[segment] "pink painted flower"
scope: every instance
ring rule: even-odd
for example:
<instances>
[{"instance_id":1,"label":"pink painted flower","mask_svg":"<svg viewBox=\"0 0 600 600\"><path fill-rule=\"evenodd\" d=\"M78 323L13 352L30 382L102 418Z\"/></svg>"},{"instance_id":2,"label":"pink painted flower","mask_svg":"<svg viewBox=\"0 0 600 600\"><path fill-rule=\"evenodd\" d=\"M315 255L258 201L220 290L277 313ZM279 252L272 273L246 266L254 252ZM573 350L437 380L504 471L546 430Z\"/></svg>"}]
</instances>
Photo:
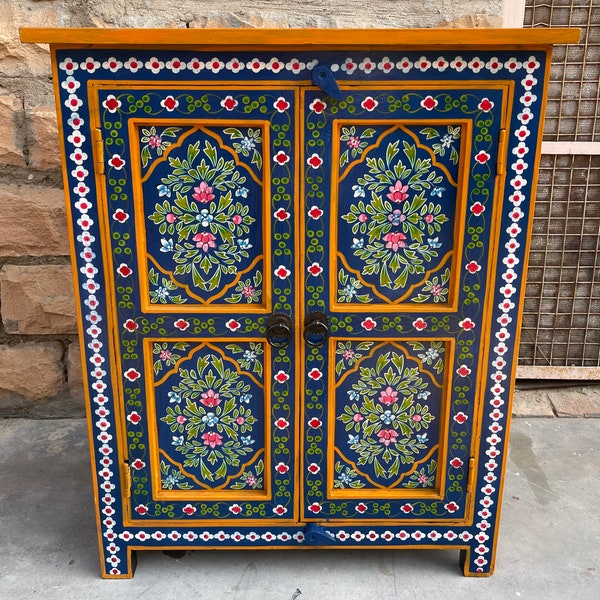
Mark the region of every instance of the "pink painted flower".
<instances>
[{"instance_id":1,"label":"pink painted flower","mask_svg":"<svg viewBox=\"0 0 600 600\"><path fill-rule=\"evenodd\" d=\"M168 350L164 350L164 349L160 351L159 358L163 361L167 361L172 358L172 352Z\"/></svg>"},{"instance_id":2,"label":"pink painted flower","mask_svg":"<svg viewBox=\"0 0 600 600\"><path fill-rule=\"evenodd\" d=\"M215 244L216 237L212 233L208 232L197 233L192 239L196 242L196 247L202 249L205 253L211 248L216 248L216 242Z\"/></svg>"},{"instance_id":3,"label":"pink painted flower","mask_svg":"<svg viewBox=\"0 0 600 600\"><path fill-rule=\"evenodd\" d=\"M160 136L156 135L152 135L149 139L149 144L152 148L156 148L161 147L162 143L162 140Z\"/></svg>"},{"instance_id":4,"label":"pink painted flower","mask_svg":"<svg viewBox=\"0 0 600 600\"><path fill-rule=\"evenodd\" d=\"M209 186L206 182L202 181L199 186L194 188L194 194L192 194L193 198L197 200L202 203L206 203L212 201L215 197L212 193L213 188Z\"/></svg>"},{"instance_id":5,"label":"pink painted flower","mask_svg":"<svg viewBox=\"0 0 600 600\"><path fill-rule=\"evenodd\" d=\"M250 286L244 286L242 290L242 295L247 298L252 296L254 293L254 287Z\"/></svg>"},{"instance_id":6,"label":"pink painted flower","mask_svg":"<svg viewBox=\"0 0 600 600\"><path fill-rule=\"evenodd\" d=\"M389 405L393 404L397 401L398 397L398 392L394 390L388 386L385 390L381 392L379 400L382 404Z\"/></svg>"},{"instance_id":7,"label":"pink painted flower","mask_svg":"<svg viewBox=\"0 0 600 600\"><path fill-rule=\"evenodd\" d=\"M352 136L348 139L347 144L349 147L354 149L359 147L360 143L360 139L356 136Z\"/></svg>"},{"instance_id":8,"label":"pink painted flower","mask_svg":"<svg viewBox=\"0 0 600 600\"><path fill-rule=\"evenodd\" d=\"M389 248L396 252L401 248L406 247L406 236L400 232L390 232L384 236L383 239L386 243L386 248Z\"/></svg>"},{"instance_id":9,"label":"pink painted flower","mask_svg":"<svg viewBox=\"0 0 600 600\"><path fill-rule=\"evenodd\" d=\"M205 445L209 446L214 449L217 445L222 445L222 436L215 432L206 432L201 436L203 441Z\"/></svg>"},{"instance_id":10,"label":"pink painted flower","mask_svg":"<svg viewBox=\"0 0 600 600\"><path fill-rule=\"evenodd\" d=\"M408 198L408 192L407 194L408 186L403 184L401 181L397 181L394 186L389 186L389 193L385 196L389 199L394 202L400 202Z\"/></svg>"},{"instance_id":11,"label":"pink painted flower","mask_svg":"<svg viewBox=\"0 0 600 600\"><path fill-rule=\"evenodd\" d=\"M395 442L396 438L398 437L398 433L394 430L390 429L383 429L378 432L379 441L385 445L386 447Z\"/></svg>"},{"instance_id":12,"label":"pink painted flower","mask_svg":"<svg viewBox=\"0 0 600 600\"><path fill-rule=\"evenodd\" d=\"M214 392L214 390L210 389L208 391L201 394L200 402L207 407L213 408L219 405L221 401L219 394Z\"/></svg>"}]
</instances>

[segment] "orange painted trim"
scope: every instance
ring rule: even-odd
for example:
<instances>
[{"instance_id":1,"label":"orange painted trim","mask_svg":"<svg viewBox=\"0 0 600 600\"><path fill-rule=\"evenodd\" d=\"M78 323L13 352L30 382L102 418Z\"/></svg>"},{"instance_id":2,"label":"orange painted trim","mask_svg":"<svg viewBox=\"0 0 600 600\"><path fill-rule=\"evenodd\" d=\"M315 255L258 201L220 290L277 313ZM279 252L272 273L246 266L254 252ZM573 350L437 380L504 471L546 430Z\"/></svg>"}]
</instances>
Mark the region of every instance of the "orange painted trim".
<instances>
[{"instance_id":1,"label":"orange painted trim","mask_svg":"<svg viewBox=\"0 0 600 600\"><path fill-rule=\"evenodd\" d=\"M154 29L76 28L20 28L20 40L25 43L45 43L70 47L100 47L117 46L121 48L146 46L154 48L167 47L171 48L192 47L197 50L219 47L234 49L242 47L256 49L276 46L280 49L369 49L398 47L402 49L427 47L432 48L456 47L485 49L505 47L546 46L557 44L577 43L581 35L580 28L490 29L315 29Z\"/></svg>"}]
</instances>

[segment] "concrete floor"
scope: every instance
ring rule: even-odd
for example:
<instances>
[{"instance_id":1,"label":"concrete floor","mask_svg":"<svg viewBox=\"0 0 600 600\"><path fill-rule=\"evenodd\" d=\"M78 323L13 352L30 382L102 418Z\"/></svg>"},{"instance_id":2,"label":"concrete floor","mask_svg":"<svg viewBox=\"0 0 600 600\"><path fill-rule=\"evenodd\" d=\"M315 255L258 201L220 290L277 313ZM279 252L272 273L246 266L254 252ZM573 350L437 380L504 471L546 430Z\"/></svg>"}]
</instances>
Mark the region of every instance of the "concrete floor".
<instances>
[{"instance_id":1,"label":"concrete floor","mask_svg":"<svg viewBox=\"0 0 600 600\"><path fill-rule=\"evenodd\" d=\"M158 552L138 552L138 566L134 580L100 580L89 469L85 421L77 419L40 421L16 419L0 421L0 600L138 599L165 600L368 600L408 599L481 600L531 599L584 600L600 598L600 419L517 418L513 424L496 571L490 579L464 578L458 568L458 552L438 551L195 552L177 560Z\"/></svg>"}]
</instances>

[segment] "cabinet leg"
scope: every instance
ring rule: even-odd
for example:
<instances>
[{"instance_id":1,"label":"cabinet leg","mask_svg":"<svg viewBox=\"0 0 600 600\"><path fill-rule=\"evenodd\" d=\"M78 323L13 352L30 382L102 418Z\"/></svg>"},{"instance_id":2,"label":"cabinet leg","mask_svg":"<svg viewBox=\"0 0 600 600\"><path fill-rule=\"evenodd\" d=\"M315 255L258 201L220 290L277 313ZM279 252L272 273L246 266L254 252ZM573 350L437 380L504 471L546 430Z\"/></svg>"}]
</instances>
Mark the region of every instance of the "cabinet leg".
<instances>
[{"instance_id":1,"label":"cabinet leg","mask_svg":"<svg viewBox=\"0 0 600 600\"><path fill-rule=\"evenodd\" d=\"M493 563L484 559L473 551L473 548L469 547L460 550L460 554L459 563L464 575L468 577L489 577L493 572Z\"/></svg>"},{"instance_id":2,"label":"cabinet leg","mask_svg":"<svg viewBox=\"0 0 600 600\"><path fill-rule=\"evenodd\" d=\"M116 548L112 545L105 549L101 549L102 570L101 574L103 578L112 579L133 578L137 563L137 556L136 552L128 547Z\"/></svg>"}]
</instances>

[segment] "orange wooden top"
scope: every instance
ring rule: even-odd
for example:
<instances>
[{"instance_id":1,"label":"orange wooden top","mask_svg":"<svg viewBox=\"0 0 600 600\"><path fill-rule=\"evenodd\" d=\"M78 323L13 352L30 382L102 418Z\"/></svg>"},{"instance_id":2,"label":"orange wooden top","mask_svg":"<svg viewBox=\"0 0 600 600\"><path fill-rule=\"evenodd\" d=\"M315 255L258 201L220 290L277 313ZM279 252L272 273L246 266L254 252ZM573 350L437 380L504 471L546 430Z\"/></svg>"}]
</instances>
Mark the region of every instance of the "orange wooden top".
<instances>
[{"instance_id":1,"label":"orange wooden top","mask_svg":"<svg viewBox=\"0 0 600 600\"><path fill-rule=\"evenodd\" d=\"M276 46L281 49L357 49L398 47L402 49L428 47L500 48L504 47L521 48L558 44L577 43L580 38L580 30L575 28L493 29L250 29L246 28L230 29L126 29L92 28L21 28L20 41L28 43L44 43L64 47L191 47L195 49L221 47L234 48L264 48Z\"/></svg>"}]
</instances>

